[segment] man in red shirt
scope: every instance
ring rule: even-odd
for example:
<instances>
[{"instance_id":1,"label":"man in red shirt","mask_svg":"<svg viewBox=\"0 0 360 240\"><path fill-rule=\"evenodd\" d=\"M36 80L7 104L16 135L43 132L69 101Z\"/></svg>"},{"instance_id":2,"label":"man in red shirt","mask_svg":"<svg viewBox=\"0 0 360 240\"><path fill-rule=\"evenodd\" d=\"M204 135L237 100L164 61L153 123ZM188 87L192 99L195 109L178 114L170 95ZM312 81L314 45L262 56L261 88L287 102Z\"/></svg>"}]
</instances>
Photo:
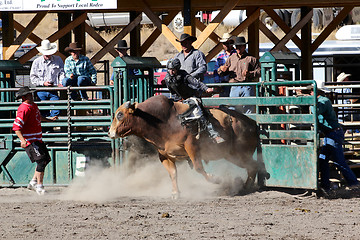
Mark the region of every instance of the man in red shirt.
<instances>
[{"instance_id":1,"label":"man in red shirt","mask_svg":"<svg viewBox=\"0 0 360 240\"><path fill-rule=\"evenodd\" d=\"M34 103L33 96L33 91L27 87L23 87L19 89L15 99L22 99L22 103L19 107L17 111L17 115L15 120L13 124L13 129L20 140L21 141L20 146L24 148L29 157L32 162L36 162L37 164L34 175L28 186L28 188L36 191L39 195L43 195L45 192L43 185L43 180L45 167L51 160L48 150L46 146L42 141L42 137L41 120L46 121L54 121L59 117L55 116L50 118L46 118L41 115L38 107L36 103Z\"/></svg>"}]
</instances>

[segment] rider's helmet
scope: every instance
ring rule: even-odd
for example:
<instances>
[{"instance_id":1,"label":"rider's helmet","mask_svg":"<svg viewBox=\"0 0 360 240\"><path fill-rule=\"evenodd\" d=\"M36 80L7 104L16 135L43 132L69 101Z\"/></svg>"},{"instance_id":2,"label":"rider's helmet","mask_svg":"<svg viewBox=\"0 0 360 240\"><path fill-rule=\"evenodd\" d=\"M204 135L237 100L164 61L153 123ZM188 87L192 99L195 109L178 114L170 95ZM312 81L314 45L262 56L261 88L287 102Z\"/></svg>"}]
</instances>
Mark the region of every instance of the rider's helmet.
<instances>
[{"instance_id":1,"label":"rider's helmet","mask_svg":"<svg viewBox=\"0 0 360 240\"><path fill-rule=\"evenodd\" d=\"M179 70L181 66L180 60L177 58L173 59L172 59L168 61L167 65L167 69L174 69Z\"/></svg>"}]
</instances>

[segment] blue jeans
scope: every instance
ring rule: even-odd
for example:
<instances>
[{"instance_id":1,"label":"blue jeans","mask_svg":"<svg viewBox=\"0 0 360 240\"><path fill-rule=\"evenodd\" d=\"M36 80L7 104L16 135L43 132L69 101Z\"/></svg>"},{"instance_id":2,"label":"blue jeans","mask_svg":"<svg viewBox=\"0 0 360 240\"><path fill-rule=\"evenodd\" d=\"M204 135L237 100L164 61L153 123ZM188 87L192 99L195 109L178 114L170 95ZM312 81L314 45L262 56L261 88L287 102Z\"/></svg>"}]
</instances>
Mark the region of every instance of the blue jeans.
<instances>
[{"instance_id":1,"label":"blue jeans","mask_svg":"<svg viewBox=\"0 0 360 240\"><path fill-rule=\"evenodd\" d=\"M37 95L41 101L46 100L56 101L60 99L57 93L57 91L39 91L38 90ZM57 116L61 113L60 112L59 110L52 110L50 111L41 111L41 114L45 117L50 117Z\"/></svg>"},{"instance_id":2,"label":"blue jeans","mask_svg":"<svg viewBox=\"0 0 360 240\"><path fill-rule=\"evenodd\" d=\"M255 96L255 88L252 86L232 86L230 92L229 96L232 97L244 97ZM242 106L242 107L240 110L242 113L247 114L255 112L255 106L251 106L245 105L246 106Z\"/></svg>"},{"instance_id":3,"label":"blue jeans","mask_svg":"<svg viewBox=\"0 0 360 240\"><path fill-rule=\"evenodd\" d=\"M62 81L62 85L66 87L68 86L72 86L76 87L81 86L91 86L93 85L90 77L84 76L75 76L73 79L69 78L64 78ZM82 99L86 99L87 101L88 97L86 91L87 90L81 90L80 93ZM77 91L72 91L71 96L72 99L77 99L78 97Z\"/></svg>"},{"instance_id":4,"label":"blue jeans","mask_svg":"<svg viewBox=\"0 0 360 240\"><path fill-rule=\"evenodd\" d=\"M328 163L330 159L331 159L340 171L346 180L349 186L359 184L355 175L349 167L346 162L343 152L342 144L344 139L344 134L342 129L338 129L327 134L324 139L324 145L320 148L319 163L319 168L321 176L321 187L326 190L330 190L329 171L329 167Z\"/></svg>"}]
</instances>

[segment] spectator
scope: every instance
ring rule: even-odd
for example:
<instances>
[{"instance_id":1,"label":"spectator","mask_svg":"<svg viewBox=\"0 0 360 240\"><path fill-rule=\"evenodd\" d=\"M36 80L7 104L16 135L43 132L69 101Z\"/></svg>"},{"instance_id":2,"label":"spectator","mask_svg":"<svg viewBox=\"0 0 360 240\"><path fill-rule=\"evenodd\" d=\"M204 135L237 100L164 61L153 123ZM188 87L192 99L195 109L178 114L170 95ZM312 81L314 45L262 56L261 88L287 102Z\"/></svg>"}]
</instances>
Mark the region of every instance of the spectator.
<instances>
[{"instance_id":1,"label":"spectator","mask_svg":"<svg viewBox=\"0 0 360 240\"><path fill-rule=\"evenodd\" d=\"M65 76L64 69L64 65L62 60L58 55L54 55L57 51L57 43L51 43L46 39L41 42L41 46L36 48L43 56L35 59L32 64L30 73L30 77L31 83L37 87L50 87L57 86L62 87L61 81ZM57 91L37 91L37 95L40 100L51 100L55 101L59 100L59 97ZM45 117L49 116L51 117L59 115L60 111L58 110L52 110L50 111L42 111L42 113Z\"/></svg>"},{"instance_id":2,"label":"spectator","mask_svg":"<svg viewBox=\"0 0 360 240\"><path fill-rule=\"evenodd\" d=\"M344 156L343 151L342 145L344 140L344 133L339 123L334 110L332 106L331 102L328 98L324 96L324 88L318 88L317 101L317 108L319 128L320 133L324 136L323 145L320 150L319 161L319 166L321 181L320 185L322 189L326 193L330 191L329 168L328 162L331 159L337 167L342 173L348 184L351 187L359 186L359 183L355 175L352 171L347 164ZM302 92L308 93L311 95L315 95L312 87ZM311 109L313 113L315 109Z\"/></svg>"},{"instance_id":3,"label":"spectator","mask_svg":"<svg viewBox=\"0 0 360 240\"><path fill-rule=\"evenodd\" d=\"M216 62L214 69L214 76L215 82L220 83L228 83L229 81L229 76L227 75L220 76L217 71L220 66L224 65L226 61L232 54L236 54L236 51L233 46L234 41L232 35L228 33L224 33L222 37L219 41L222 43L223 51L219 53L217 57ZM221 97L228 97L230 92L230 87L228 86L224 86L222 87L222 91L220 94Z\"/></svg>"},{"instance_id":4,"label":"spectator","mask_svg":"<svg viewBox=\"0 0 360 240\"><path fill-rule=\"evenodd\" d=\"M120 58L126 57L130 57L127 52L127 50L130 48L127 45L127 44L126 40L120 40L118 43L117 47L115 47L115 49L118 53ZM139 73L138 69L130 69L129 74L137 75ZM113 72L110 79L110 85L113 85L114 83L114 81L115 73Z\"/></svg>"},{"instance_id":5,"label":"spectator","mask_svg":"<svg viewBox=\"0 0 360 240\"><path fill-rule=\"evenodd\" d=\"M261 73L260 65L258 61L255 57L249 55L246 51L246 45L247 43L244 37L236 37L234 41L234 46L235 44L237 54L231 55L226 61L224 65L219 67L218 72L221 76L229 74L229 82L234 83L244 83L257 81L257 78L260 77ZM244 97L255 96L255 88L252 86L232 86L230 92L230 97ZM244 113L249 113L254 112L254 106L242 106L244 107L240 110Z\"/></svg>"},{"instance_id":6,"label":"spectator","mask_svg":"<svg viewBox=\"0 0 360 240\"><path fill-rule=\"evenodd\" d=\"M225 141L219 134L218 132L214 130L212 124L205 117L203 113L204 109L200 98L203 92L210 93L214 93L214 88L208 88L204 83L193 77L184 70L181 69L181 64L179 59L175 58L176 59L169 60L167 64L167 68L168 72L164 80L167 86L171 93L175 95L174 100L181 100L185 103L189 105L190 109L194 109L191 111L187 110L188 114L182 117L183 122L192 121L199 121L204 123L206 129L210 137L217 143L221 143Z\"/></svg>"},{"instance_id":7,"label":"spectator","mask_svg":"<svg viewBox=\"0 0 360 240\"><path fill-rule=\"evenodd\" d=\"M203 53L199 50L195 49L192 45L192 44L197 38L185 33L180 36L180 39L176 39L176 41L180 42L183 50L174 57L180 60L181 65L181 69L184 70L193 77L201 81L205 80L204 79L204 75L207 69L207 66L204 53Z\"/></svg>"},{"instance_id":8,"label":"spectator","mask_svg":"<svg viewBox=\"0 0 360 240\"><path fill-rule=\"evenodd\" d=\"M34 103L33 96L33 92L27 87L23 87L19 89L17 94L16 99L22 99L22 103L19 107L17 111L17 115L15 120L13 124L13 129L20 140L20 146L24 148L32 163L36 161L37 165L34 175L27 188L37 191L35 192L42 196L45 192L43 184L44 172L47 165L51 160L46 145L42 142L42 137L41 120L46 121L54 121L59 117L55 116L50 118L46 118L41 115L38 107L36 103Z\"/></svg>"},{"instance_id":9,"label":"spectator","mask_svg":"<svg viewBox=\"0 0 360 240\"><path fill-rule=\"evenodd\" d=\"M65 48L65 51L70 53L70 56L66 58L64 67L65 73L66 78L63 79L63 86L87 86L96 85L97 79L97 74L96 70L93 65L90 61L89 58L80 54L81 46L76 42L68 44L70 45ZM88 100L88 96L87 95L86 90L80 90L81 99ZM70 94L72 99L77 99L78 97L77 93L78 92L74 91Z\"/></svg>"}]
</instances>

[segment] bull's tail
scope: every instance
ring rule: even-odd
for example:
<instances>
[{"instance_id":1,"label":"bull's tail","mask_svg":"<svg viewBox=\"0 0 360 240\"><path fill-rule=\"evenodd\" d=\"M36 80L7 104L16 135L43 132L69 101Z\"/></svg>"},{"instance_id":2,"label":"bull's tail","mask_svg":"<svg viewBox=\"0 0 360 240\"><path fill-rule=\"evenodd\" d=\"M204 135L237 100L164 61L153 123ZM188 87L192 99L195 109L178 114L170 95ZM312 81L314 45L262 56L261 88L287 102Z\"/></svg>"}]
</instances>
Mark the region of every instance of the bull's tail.
<instances>
[{"instance_id":1,"label":"bull's tail","mask_svg":"<svg viewBox=\"0 0 360 240\"><path fill-rule=\"evenodd\" d=\"M265 185L265 180L270 178L270 174L266 171L266 168L263 159L261 142L260 135L260 128L257 124L257 139L258 137L257 146L257 155L258 171L258 183L259 187L264 187Z\"/></svg>"}]
</instances>

